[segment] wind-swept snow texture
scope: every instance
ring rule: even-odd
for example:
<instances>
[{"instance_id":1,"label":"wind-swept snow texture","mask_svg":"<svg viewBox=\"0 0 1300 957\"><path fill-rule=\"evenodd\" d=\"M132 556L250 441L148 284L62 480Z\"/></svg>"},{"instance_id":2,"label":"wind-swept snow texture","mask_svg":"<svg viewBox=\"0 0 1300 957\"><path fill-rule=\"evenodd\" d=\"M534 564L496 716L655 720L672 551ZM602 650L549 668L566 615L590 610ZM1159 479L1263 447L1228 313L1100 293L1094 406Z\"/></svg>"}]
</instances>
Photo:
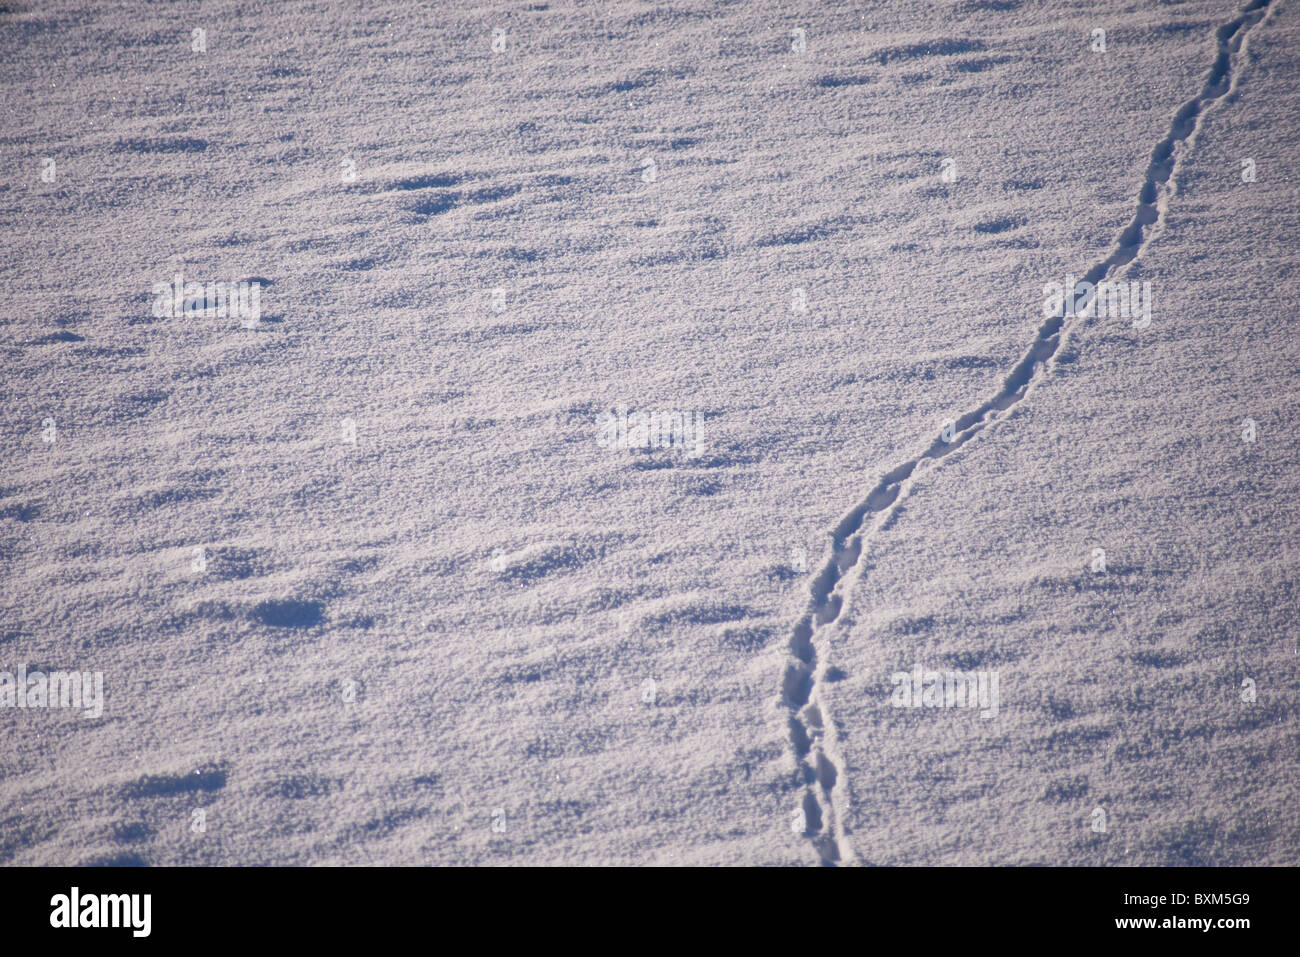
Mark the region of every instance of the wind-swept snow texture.
<instances>
[{"instance_id":1,"label":"wind-swept snow texture","mask_svg":"<svg viewBox=\"0 0 1300 957\"><path fill-rule=\"evenodd\" d=\"M3 423L0 444L0 862L15 864L1295 864L1300 856L1297 613L1297 193L1300 14L1293 0L1060 3L489 3L93 5L70 2L0 6ZM102 678L102 708L72 705L62 672Z\"/></svg>"}]
</instances>

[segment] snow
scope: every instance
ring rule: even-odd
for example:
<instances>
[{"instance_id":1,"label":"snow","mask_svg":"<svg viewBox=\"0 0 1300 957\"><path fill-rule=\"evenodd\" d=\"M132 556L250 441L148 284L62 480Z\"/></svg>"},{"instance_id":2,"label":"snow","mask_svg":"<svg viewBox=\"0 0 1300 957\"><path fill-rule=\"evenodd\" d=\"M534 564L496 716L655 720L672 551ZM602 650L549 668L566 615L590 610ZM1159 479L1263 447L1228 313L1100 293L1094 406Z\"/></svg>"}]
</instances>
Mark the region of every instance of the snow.
<instances>
[{"instance_id":1,"label":"snow","mask_svg":"<svg viewBox=\"0 0 1300 957\"><path fill-rule=\"evenodd\" d=\"M1217 0L1134 10L1120 3L664 4L233 5L8 5L0 15L3 48L4 410L0 510L0 668L103 672L104 714L0 707L0 862L15 864L1295 864L1298 841L1295 614L1296 409L1294 99L1300 14L1285 0L1251 11ZM1151 325L1072 316L1022 393L1006 380L1045 329L1043 286L1102 264L1155 290ZM999 672L1000 711L891 707L891 675L914 668ZM260 319L154 316L154 287L180 273L193 282L259 283ZM623 409L701 421L703 449L601 442L604 415ZM1226 90L1208 89L1220 27L1244 16ZM1157 211L1131 264L1114 255L1143 203ZM1181 134L1169 183L1151 180L1153 151L1173 131ZM1201 104L1190 130L1176 130L1180 108Z\"/></svg>"}]
</instances>

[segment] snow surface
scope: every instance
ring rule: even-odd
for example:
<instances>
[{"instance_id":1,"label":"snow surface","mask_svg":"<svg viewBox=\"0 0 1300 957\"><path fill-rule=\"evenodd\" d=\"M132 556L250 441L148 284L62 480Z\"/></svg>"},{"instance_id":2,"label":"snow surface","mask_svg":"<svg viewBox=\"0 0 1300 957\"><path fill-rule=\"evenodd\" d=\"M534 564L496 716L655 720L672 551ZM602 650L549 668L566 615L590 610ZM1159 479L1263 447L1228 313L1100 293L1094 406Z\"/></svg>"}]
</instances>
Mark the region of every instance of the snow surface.
<instances>
[{"instance_id":1,"label":"snow surface","mask_svg":"<svg viewBox=\"0 0 1300 957\"><path fill-rule=\"evenodd\" d=\"M15 864L1297 864L1297 580L1297 189L1300 8L1292 1L854 3L299 3L96 4L72 1L1 7L4 415L0 473L0 670L103 672L104 714L0 707L0 862ZM1095 271L1154 289L1153 321L1043 314L1044 285ZM893 707L891 675L914 668L998 672L1000 711ZM154 287L181 272L189 282L259 282L261 318L154 317ZM702 448L612 448L601 429L618 409L702 415Z\"/></svg>"}]
</instances>

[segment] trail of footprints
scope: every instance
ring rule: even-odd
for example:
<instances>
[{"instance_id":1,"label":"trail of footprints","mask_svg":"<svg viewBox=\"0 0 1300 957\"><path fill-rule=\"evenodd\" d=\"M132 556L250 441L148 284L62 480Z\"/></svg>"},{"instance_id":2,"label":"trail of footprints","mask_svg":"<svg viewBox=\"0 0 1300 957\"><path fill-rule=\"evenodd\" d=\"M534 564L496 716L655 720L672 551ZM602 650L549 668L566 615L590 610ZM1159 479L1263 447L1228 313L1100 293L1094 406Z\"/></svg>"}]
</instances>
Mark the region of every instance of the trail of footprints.
<instances>
[{"instance_id":1,"label":"trail of footprints","mask_svg":"<svg viewBox=\"0 0 1300 957\"><path fill-rule=\"evenodd\" d=\"M891 516L893 508L909 492L914 472L923 461L940 459L967 443L1028 396L1034 384L1044 376L1067 331L1065 308L1044 322L1024 356L1007 377L1000 392L958 419L948 437L936 438L924 452L889 471L863 499L848 512L833 531L830 557L810 585L810 605L793 630L789 647L792 653L783 678L782 698L789 711L790 736L805 790L795 817L827 866L856 862L847 821L849 795L833 722L829 720L819 693L827 655L818 653L819 637L839 616L844 599L839 585L858 562L866 538ZM1171 197L1170 181L1182 156L1177 147L1193 138L1206 107L1234 89L1233 59L1240 51L1250 30L1266 17L1271 0L1252 0L1237 17L1216 30L1217 49L1214 63L1200 93L1178 110L1167 135L1156 145L1139 195L1137 211L1131 224L1122 231L1110 255L1087 271L1076 290L1075 311L1083 310L1092 296L1092 286L1134 261L1161 223Z\"/></svg>"}]
</instances>

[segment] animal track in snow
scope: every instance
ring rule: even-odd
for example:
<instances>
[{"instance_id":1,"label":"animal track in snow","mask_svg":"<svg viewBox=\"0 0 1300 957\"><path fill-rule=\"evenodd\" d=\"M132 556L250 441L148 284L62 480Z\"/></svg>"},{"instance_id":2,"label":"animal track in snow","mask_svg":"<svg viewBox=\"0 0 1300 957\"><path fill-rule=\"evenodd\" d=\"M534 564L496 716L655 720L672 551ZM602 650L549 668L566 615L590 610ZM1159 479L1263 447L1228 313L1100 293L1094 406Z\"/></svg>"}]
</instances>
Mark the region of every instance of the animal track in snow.
<instances>
[{"instance_id":1,"label":"animal track in snow","mask_svg":"<svg viewBox=\"0 0 1300 957\"><path fill-rule=\"evenodd\" d=\"M792 654L782 680L782 698L789 711L790 737L805 788L800 807L805 825L803 830L827 866L856 862L846 820L850 798L833 722L829 720L819 693L822 681L828 680L825 648L819 656L817 637L838 618L845 598L838 586L860 558L865 539L891 516L895 505L908 494L916 468L927 460L936 461L967 444L985 428L1002 420L1005 412L1024 400L1045 374L1067 331L1065 307L1043 323L1021 361L1013 368L997 394L955 420L946 435L936 438L925 451L890 470L842 519L832 533L831 555L810 585L810 604L794 629L789 646ZM1156 145L1139 194L1137 211L1131 224L1122 230L1110 255L1090 268L1075 289L1075 312L1083 311L1093 295L1092 287L1131 263L1155 236L1174 192L1174 172L1193 141L1206 108L1236 88L1232 59L1241 51L1249 31L1265 18L1272 0L1252 0L1239 15L1216 30L1216 59L1200 93L1177 110L1167 135ZM934 49L921 46L890 52L891 58Z\"/></svg>"}]
</instances>

